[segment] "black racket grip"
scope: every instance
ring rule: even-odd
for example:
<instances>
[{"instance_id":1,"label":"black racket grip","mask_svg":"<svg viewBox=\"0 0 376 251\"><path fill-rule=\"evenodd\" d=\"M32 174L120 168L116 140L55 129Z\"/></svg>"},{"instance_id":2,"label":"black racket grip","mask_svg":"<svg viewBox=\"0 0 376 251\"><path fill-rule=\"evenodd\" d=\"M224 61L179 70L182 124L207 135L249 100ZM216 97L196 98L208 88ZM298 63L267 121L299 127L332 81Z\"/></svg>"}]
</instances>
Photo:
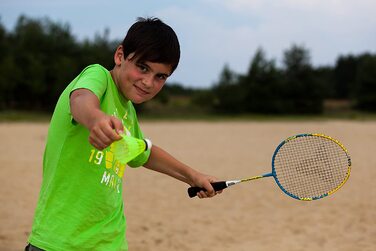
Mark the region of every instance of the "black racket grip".
<instances>
[{"instance_id":1,"label":"black racket grip","mask_svg":"<svg viewBox=\"0 0 376 251\"><path fill-rule=\"evenodd\" d=\"M215 182L211 183L215 191L219 191L224 189L227 188L227 185L225 181L221 181L219 182ZM196 196L198 192L202 191L206 191L206 189L198 187L192 187L188 188L188 194L191 198Z\"/></svg>"}]
</instances>

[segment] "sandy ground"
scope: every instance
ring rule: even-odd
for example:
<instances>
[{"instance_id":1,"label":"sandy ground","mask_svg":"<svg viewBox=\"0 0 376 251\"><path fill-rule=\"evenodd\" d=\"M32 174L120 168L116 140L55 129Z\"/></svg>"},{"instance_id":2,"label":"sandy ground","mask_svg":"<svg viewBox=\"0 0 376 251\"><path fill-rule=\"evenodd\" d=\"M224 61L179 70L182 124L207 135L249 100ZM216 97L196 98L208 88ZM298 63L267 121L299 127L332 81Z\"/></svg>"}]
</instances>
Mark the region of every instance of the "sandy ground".
<instances>
[{"instance_id":1,"label":"sandy ground","mask_svg":"<svg viewBox=\"0 0 376 251\"><path fill-rule=\"evenodd\" d=\"M281 140L295 134L305 132L321 132L339 139L348 149L352 157L353 167L350 179L343 188L330 197L315 202L302 202L292 199L281 192L272 178L262 179L230 188L222 194L212 199L202 200L188 198L186 193L187 185L168 177L142 168L125 170L124 192L126 213L128 221L127 234L131 251L172 250L192 250L199 251L226 250L247 251L251 250L308 251L376 251L376 186L374 182L376 175L376 122L348 121L315 121L313 122L150 122L142 123L143 130L155 143L169 151L179 159L197 169L223 179L235 179L269 172L272 153ZM42 157L48 124L34 123L0 123L0 188L0 251L11 251L22 250L30 230L34 211L41 181L41 169Z\"/></svg>"}]
</instances>

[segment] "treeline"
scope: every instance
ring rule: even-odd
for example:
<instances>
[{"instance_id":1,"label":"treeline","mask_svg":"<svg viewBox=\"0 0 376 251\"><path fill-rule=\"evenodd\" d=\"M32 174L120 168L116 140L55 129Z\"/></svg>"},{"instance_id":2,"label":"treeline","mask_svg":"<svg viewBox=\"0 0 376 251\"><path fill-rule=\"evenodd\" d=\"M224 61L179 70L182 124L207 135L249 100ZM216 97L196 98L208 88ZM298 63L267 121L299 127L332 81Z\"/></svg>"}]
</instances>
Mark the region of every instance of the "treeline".
<instances>
[{"instance_id":1,"label":"treeline","mask_svg":"<svg viewBox=\"0 0 376 251\"><path fill-rule=\"evenodd\" d=\"M52 111L61 92L80 71L89 64L97 63L101 64L109 69L113 68L113 53L119 42L108 40L108 31L104 31L103 34L98 34L91 40L78 41L73 35L68 24L53 22L49 18L36 19L20 16L13 31L7 31L4 26L0 23L0 110L27 110Z\"/></svg>"},{"instance_id":2,"label":"treeline","mask_svg":"<svg viewBox=\"0 0 376 251\"><path fill-rule=\"evenodd\" d=\"M208 112L219 113L305 114L321 114L325 109L325 101L330 100L343 100L349 108L365 111L376 111L376 55L369 53L340 56L334 66L316 67L312 66L309 50L303 46L293 45L283 53L283 61L281 65L277 65L274 59L268 59L262 48L258 49L251 59L247 73L240 74L235 72L225 65L216 83L210 88L203 90L197 90L190 88L185 88L180 84L168 84L157 97L158 107L175 105L174 100L179 99L185 107L184 111L197 110L197 107ZM23 110L52 111L61 92L74 77L85 67L90 64L99 63L109 69L113 68L113 53L120 41L109 41L107 30L91 39L79 41L72 35L69 24L56 23L47 18L35 19L21 16L12 31L7 31L0 22L0 110ZM147 107L139 107L141 111L153 108L153 103Z\"/></svg>"},{"instance_id":3,"label":"treeline","mask_svg":"<svg viewBox=\"0 0 376 251\"><path fill-rule=\"evenodd\" d=\"M234 72L226 65L222 71L219 80L213 88L197 97L196 101L203 105L211 107L214 111L229 113L235 113L292 114L320 114L324 112L325 101L343 101L338 103L346 103L348 108L366 111L376 111L376 56L368 53L356 56L340 56L334 66L318 67L313 67L310 61L310 52L302 46L293 45L283 53L283 63L281 67L276 66L275 60L266 58L265 53L261 48L257 50L251 61L248 71L244 74L238 74Z\"/></svg>"}]
</instances>

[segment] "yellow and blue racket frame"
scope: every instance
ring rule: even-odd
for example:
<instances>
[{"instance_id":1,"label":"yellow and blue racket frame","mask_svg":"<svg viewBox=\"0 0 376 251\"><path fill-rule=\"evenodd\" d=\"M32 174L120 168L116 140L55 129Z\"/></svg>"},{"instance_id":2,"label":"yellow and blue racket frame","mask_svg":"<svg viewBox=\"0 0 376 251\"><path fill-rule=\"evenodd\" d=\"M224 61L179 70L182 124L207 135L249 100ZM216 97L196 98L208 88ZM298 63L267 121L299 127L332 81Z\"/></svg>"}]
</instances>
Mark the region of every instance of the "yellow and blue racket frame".
<instances>
[{"instance_id":1,"label":"yellow and blue racket frame","mask_svg":"<svg viewBox=\"0 0 376 251\"><path fill-rule=\"evenodd\" d=\"M272 160L272 173L268 173L258 177L260 178L272 176L273 176L275 181L279 187L284 193L293 198L302 201L309 201L321 199L336 192L339 189L346 183L350 175L351 167L352 165L350 156L347 149L344 146L344 145L337 140L329 136L323 134L315 133L306 133L304 134L300 134L293 136L290 137L281 142L277 147L273 155ZM277 174L275 168L275 158L281 147L287 143L292 140L294 140L300 137L320 137L331 141L337 144L346 153L348 161L348 165L347 170L345 177L341 183L335 188L330 191L319 196L313 197L299 197L287 191L282 185L278 179Z\"/></svg>"}]
</instances>

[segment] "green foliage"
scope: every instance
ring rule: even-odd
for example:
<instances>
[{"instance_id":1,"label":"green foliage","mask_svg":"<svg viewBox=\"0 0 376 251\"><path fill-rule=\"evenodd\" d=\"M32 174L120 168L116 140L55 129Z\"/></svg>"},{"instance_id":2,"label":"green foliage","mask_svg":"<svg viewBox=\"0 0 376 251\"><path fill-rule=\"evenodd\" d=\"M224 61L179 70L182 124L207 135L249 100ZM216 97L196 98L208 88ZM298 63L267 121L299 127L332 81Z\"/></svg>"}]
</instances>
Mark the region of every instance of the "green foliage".
<instances>
[{"instance_id":1,"label":"green foliage","mask_svg":"<svg viewBox=\"0 0 376 251\"><path fill-rule=\"evenodd\" d=\"M357 104L357 108L364 111L376 111L376 57L369 54L365 54L360 57L359 60L357 72L356 77L356 84L354 94Z\"/></svg>"},{"instance_id":2,"label":"green foliage","mask_svg":"<svg viewBox=\"0 0 376 251\"><path fill-rule=\"evenodd\" d=\"M312 69L315 80L316 82L317 80L317 85L320 86L322 93L324 99L339 99L335 84L335 80L334 71L332 67L326 66L322 66L315 69Z\"/></svg>"},{"instance_id":3,"label":"green foliage","mask_svg":"<svg viewBox=\"0 0 376 251\"><path fill-rule=\"evenodd\" d=\"M336 97L344 99L351 99L358 110L365 111L376 111L376 55L372 55L367 53L357 56L350 55L348 56L342 56L338 59L334 69L335 83L335 91Z\"/></svg>"},{"instance_id":4,"label":"green foliage","mask_svg":"<svg viewBox=\"0 0 376 251\"><path fill-rule=\"evenodd\" d=\"M243 112L243 107L244 93L241 88L241 87L238 83L237 75L229 69L228 65L225 65L220 75L219 81L218 81L217 85L213 87L214 98L212 101L212 103L214 110L226 113L236 113Z\"/></svg>"},{"instance_id":5,"label":"green foliage","mask_svg":"<svg viewBox=\"0 0 376 251\"><path fill-rule=\"evenodd\" d=\"M324 100L333 99L352 105L359 111L376 112L376 55L369 54L340 56L334 66L312 67L309 50L303 46L293 45L283 52L282 67L277 67L274 59L268 59L263 49L259 48L252 58L247 72L243 74L234 73L226 64L212 88L200 89L187 88L178 83L168 83L151 103L136 107L141 112L158 114L171 113L178 115L191 113L260 114L321 114L324 110ZM109 29L96 34L93 40L76 41L68 24L54 22L47 18L36 19L20 16L13 31L8 32L0 21L0 111L11 110L32 110L41 112L52 111L61 92L83 68L90 64L98 63L110 70L113 66L113 54L120 41L109 41Z\"/></svg>"},{"instance_id":6,"label":"green foliage","mask_svg":"<svg viewBox=\"0 0 376 251\"><path fill-rule=\"evenodd\" d=\"M47 18L39 19L31 19L22 15L18 20L13 32L8 32L0 25L0 98L0 110L13 109L29 110L52 111L61 92L80 71L89 64L96 63L100 63L105 66L112 67L112 57L115 45L108 42L107 36L108 32L102 37L97 35L94 41L78 42L71 33L69 24L62 24L53 22Z\"/></svg>"},{"instance_id":7,"label":"green foliage","mask_svg":"<svg viewBox=\"0 0 376 251\"><path fill-rule=\"evenodd\" d=\"M225 65L218 82L213 89L214 96L212 106L216 112L235 113L270 114L320 114L324 112L324 100L329 99L353 99L357 109L365 111L376 111L376 56L367 54L356 57L351 56L339 58L335 67L319 67L315 69L311 64L309 50L301 46L293 45L284 52L283 64L281 69L276 67L274 60L268 60L262 48L258 49L251 61L249 69L245 75L238 75Z\"/></svg>"},{"instance_id":8,"label":"green foliage","mask_svg":"<svg viewBox=\"0 0 376 251\"><path fill-rule=\"evenodd\" d=\"M247 75L241 77L239 84L245 92L244 106L246 111L252 113L264 113L268 114L273 113L283 113L280 104L282 100L279 95L282 86L281 77L281 71L276 68L274 60L268 60L262 48L259 48L256 52L251 62Z\"/></svg>"},{"instance_id":9,"label":"green foliage","mask_svg":"<svg viewBox=\"0 0 376 251\"><path fill-rule=\"evenodd\" d=\"M354 88L356 80L357 69L358 65L358 60L356 57L349 55L351 56L342 56L337 59L336 65L334 69L335 83L334 89L335 97L342 99L346 99L351 97L351 92L351 88Z\"/></svg>"},{"instance_id":10,"label":"green foliage","mask_svg":"<svg viewBox=\"0 0 376 251\"><path fill-rule=\"evenodd\" d=\"M288 102L284 109L286 113L315 114L323 112L323 89L319 81L316 80L313 69L311 65L309 52L306 48L293 45L290 49L285 51L284 56L284 72L281 93L280 97Z\"/></svg>"},{"instance_id":11,"label":"green foliage","mask_svg":"<svg viewBox=\"0 0 376 251\"><path fill-rule=\"evenodd\" d=\"M310 113L312 114L321 113L323 108L323 96L322 85L315 77L310 61L309 52L305 48L293 45L291 49L284 52L284 65L283 69L278 69L275 64L275 60L268 60L262 48L259 48L252 59L249 69L246 75L237 77L226 65L222 73L220 80L214 90L216 95L214 107L216 110L235 113L239 112L269 114L297 114Z\"/></svg>"}]
</instances>

